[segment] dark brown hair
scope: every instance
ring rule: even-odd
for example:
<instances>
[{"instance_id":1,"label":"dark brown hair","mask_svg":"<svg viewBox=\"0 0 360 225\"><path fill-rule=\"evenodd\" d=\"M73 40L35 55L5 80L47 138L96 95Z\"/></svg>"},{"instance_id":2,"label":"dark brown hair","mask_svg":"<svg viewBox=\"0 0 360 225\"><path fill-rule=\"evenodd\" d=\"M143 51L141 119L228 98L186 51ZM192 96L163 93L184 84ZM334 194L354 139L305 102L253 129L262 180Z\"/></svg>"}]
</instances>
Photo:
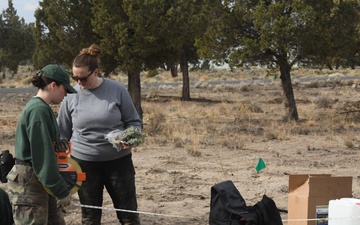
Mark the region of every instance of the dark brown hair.
<instances>
[{"instance_id":1,"label":"dark brown hair","mask_svg":"<svg viewBox=\"0 0 360 225\"><path fill-rule=\"evenodd\" d=\"M59 85L60 87L61 83L49 78L42 76L42 70L38 71L36 75L33 76L31 81L33 85L34 86L40 89L44 90L45 87L49 84L53 82L55 82L58 87Z\"/></svg>"},{"instance_id":2,"label":"dark brown hair","mask_svg":"<svg viewBox=\"0 0 360 225\"><path fill-rule=\"evenodd\" d=\"M97 45L96 44L92 44L90 47L82 49L78 55L74 58L73 62L73 66L76 67L80 67L87 66L90 72L91 71L92 71L98 68L99 68L99 63L102 52L101 48Z\"/></svg>"}]
</instances>

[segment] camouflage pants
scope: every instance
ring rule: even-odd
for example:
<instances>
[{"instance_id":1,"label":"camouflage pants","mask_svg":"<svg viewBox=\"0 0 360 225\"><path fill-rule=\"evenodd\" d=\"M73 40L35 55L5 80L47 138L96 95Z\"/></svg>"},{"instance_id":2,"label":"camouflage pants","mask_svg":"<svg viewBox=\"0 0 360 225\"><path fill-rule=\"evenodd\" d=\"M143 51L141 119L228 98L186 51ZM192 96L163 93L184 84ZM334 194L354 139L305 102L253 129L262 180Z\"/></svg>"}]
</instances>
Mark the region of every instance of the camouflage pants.
<instances>
[{"instance_id":1,"label":"camouflage pants","mask_svg":"<svg viewBox=\"0 0 360 225\"><path fill-rule=\"evenodd\" d=\"M57 208L56 198L48 194L34 173L32 167L23 165L15 165L9 173L7 177L8 181L8 185L9 195L12 205L14 221L16 225L24 224L39 225L43 225L47 224L52 225L65 225L64 217L61 209Z\"/></svg>"}]
</instances>

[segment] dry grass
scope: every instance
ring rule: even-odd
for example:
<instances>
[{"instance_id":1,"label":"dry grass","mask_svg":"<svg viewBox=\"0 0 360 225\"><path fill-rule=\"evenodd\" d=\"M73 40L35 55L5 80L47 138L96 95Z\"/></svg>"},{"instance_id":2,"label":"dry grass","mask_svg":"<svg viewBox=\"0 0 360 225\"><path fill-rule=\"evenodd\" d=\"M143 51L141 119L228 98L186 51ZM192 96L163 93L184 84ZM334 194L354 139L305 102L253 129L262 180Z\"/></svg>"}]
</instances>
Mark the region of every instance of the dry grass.
<instances>
[{"instance_id":1,"label":"dry grass","mask_svg":"<svg viewBox=\"0 0 360 225\"><path fill-rule=\"evenodd\" d=\"M341 76L358 74L351 70L344 70L337 72L322 70L293 70L294 88L300 119L298 123L289 121L284 116L284 111L282 91L278 80L267 84L259 83L252 83L233 85L226 84L210 85L207 81L220 80L269 78L272 73L262 69L243 69L232 72L225 69L212 70L206 72L190 71L191 80L198 83L191 88L192 102L183 102L179 100L181 93L181 86L175 87L163 85L151 88L143 88L144 131L147 135L147 145L162 146L171 145L175 147L186 148L192 147L189 154L195 154L199 149L217 145L231 149L242 149L246 147L244 143L238 140L242 138L253 140L288 140L294 135L332 135L352 132L356 133L360 128L358 124L359 120L354 110L360 109L360 104L356 105L353 99L338 100L342 96L348 96L358 92L356 81L341 80ZM30 87L31 67L20 67L19 73L10 78L2 79L1 87ZM143 72L142 77L142 83L165 82L181 82L181 74L173 79L167 71L157 71L157 76L150 76ZM295 78L311 77L320 75L329 77L338 76L337 80L301 82ZM3 127L10 127L16 125L16 118L0 118L0 122ZM8 130L2 132L3 140L7 140L15 135ZM126 82L126 77L123 73L111 77L122 82ZM354 147L353 141L349 138L344 138L344 144L350 148ZM24 105L29 94L21 97L20 105ZM3 105L4 103L7 97L3 97Z\"/></svg>"},{"instance_id":2,"label":"dry grass","mask_svg":"<svg viewBox=\"0 0 360 225\"><path fill-rule=\"evenodd\" d=\"M172 145L175 147L186 148L191 156L194 152L193 148L200 149L210 146L220 146L230 149L242 149L247 148L242 139L265 142L271 140L290 140L292 136L301 135L310 136L325 135L330 137L336 135L345 135L345 132L357 132L360 128L356 113L342 113L349 110L343 107L344 101L338 99L342 96L358 94L358 89L351 86L356 81L316 81L316 87L305 82L298 83L295 95L298 99L297 104L300 118L298 122L284 120L284 110L282 92L279 84L267 84L226 85L222 84L204 87L195 87L190 91L194 101L188 102L182 102L178 100L180 94L176 87L166 87L146 90L143 94L147 96L143 102L145 127L144 131L149 133L148 144ZM344 144L349 148L354 148L353 140L344 138ZM353 99L346 99L347 108L352 104ZM193 146L189 151L189 145Z\"/></svg>"},{"instance_id":3,"label":"dry grass","mask_svg":"<svg viewBox=\"0 0 360 225\"><path fill-rule=\"evenodd\" d=\"M360 103L359 98L360 90L357 79L347 80L340 79L344 75L357 75L358 71L344 70L335 72L322 70L293 70L294 93L300 120L295 122L286 118L280 81L276 79L268 83L254 81L244 84L209 84L213 80L265 78L271 78L272 74L262 70L243 70L232 72L227 70L202 72L190 72L191 81L198 84L191 86L192 101L186 102L179 100L181 95L181 86L162 85L157 87L142 88L142 102L145 139L145 144L134 149L137 168L137 185L139 193L139 206L145 211L149 211L173 214L177 212L201 215L200 219L183 223L149 218L145 218L145 224L205 224L209 210L209 187L220 180L231 179L238 183L243 195L252 201L256 200L266 183L268 196L273 196L279 208L286 208L287 173L332 173L338 175L354 175L354 184L360 183L358 174L351 174L356 163L360 147ZM13 150L16 123L22 109L33 93L0 93L0 148ZM148 77L142 73L142 83L161 82L181 82L181 76L171 79L170 72L160 72L156 77ZM260 175L252 173L257 157L263 157L268 164L268 169ZM22 86L27 78L24 74L13 80L3 79L2 86ZM319 76L338 76L337 80L313 81L301 81L296 78ZM81 224L72 220L79 219L79 214L70 214L69 218L70 224ZM126 76L120 75L112 77L126 84ZM360 196L360 189L354 185L354 197ZM114 220L115 216L103 218Z\"/></svg>"}]
</instances>

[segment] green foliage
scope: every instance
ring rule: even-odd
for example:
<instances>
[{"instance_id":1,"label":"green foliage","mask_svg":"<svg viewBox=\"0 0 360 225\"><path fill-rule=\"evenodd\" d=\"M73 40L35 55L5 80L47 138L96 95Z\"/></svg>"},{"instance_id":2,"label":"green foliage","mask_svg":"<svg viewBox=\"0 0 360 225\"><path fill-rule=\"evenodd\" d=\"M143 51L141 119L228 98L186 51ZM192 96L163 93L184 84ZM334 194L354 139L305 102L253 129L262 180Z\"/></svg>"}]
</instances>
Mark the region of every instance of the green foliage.
<instances>
[{"instance_id":1,"label":"green foliage","mask_svg":"<svg viewBox=\"0 0 360 225\"><path fill-rule=\"evenodd\" d=\"M334 58L347 58L359 49L355 46L357 35L356 29L359 23L359 5L356 0L344 1L306 1L302 0L280 1L256 1L238 0L221 2L214 0L209 2L206 8L211 19L211 25L203 37L197 39L196 45L199 49L199 54L204 57L222 62L227 62L232 66L264 65L270 67L278 66L279 61L286 61L291 66L300 61L308 62L325 63Z\"/></svg>"},{"instance_id":2,"label":"green foliage","mask_svg":"<svg viewBox=\"0 0 360 225\"><path fill-rule=\"evenodd\" d=\"M26 25L23 18L20 19L17 12L13 6L12 0L8 0L8 7L0 15L0 68L8 68L11 72L16 73L18 68L19 63L23 60L31 59L33 53L34 45L34 41L32 32L33 24Z\"/></svg>"},{"instance_id":3,"label":"green foliage","mask_svg":"<svg viewBox=\"0 0 360 225\"><path fill-rule=\"evenodd\" d=\"M47 0L39 1L40 7L35 12L36 24L36 28L34 29L36 45L36 50L34 56L34 68L40 68L49 63L56 63L71 67L72 59L78 54L81 49L89 46L98 41L98 35L93 30L91 22L92 16L91 11L92 5L91 1L83 1L61 0L57 1Z\"/></svg>"},{"instance_id":4,"label":"green foliage","mask_svg":"<svg viewBox=\"0 0 360 225\"><path fill-rule=\"evenodd\" d=\"M94 14L93 24L95 32L101 36L101 45L109 56L113 58L119 68L130 76L130 74L138 74L142 71L155 69L164 65L171 66L181 63L186 66L189 63L197 63L199 58L197 54L197 50L194 45L196 36L201 36L206 26L207 16L200 10L205 0L197 0L193 1L183 0L174 1L152 0L145 1L141 0L125 0L121 1L113 0L94 0L93 14ZM187 67L182 66L183 70L187 76ZM183 83L188 84L186 76Z\"/></svg>"},{"instance_id":5,"label":"green foliage","mask_svg":"<svg viewBox=\"0 0 360 225\"><path fill-rule=\"evenodd\" d=\"M132 146L137 146L143 143L144 143L145 137L146 136L142 134L140 130L134 127L130 127L126 129L125 129L121 136L121 140L124 144Z\"/></svg>"},{"instance_id":6,"label":"green foliage","mask_svg":"<svg viewBox=\"0 0 360 225\"><path fill-rule=\"evenodd\" d=\"M210 60L202 60L202 61L192 66L191 70L202 70L200 71L210 70L211 68Z\"/></svg>"},{"instance_id":7,"label":"green foliage","mask_svg":"<svg viewBox=\"0 0 360 225\"><path fill-rule=\"evenodd\" d=\"M73 58L82 49L93 43L100 44L104 51L101 64L105 76L118 69L128 75L128 89L137 109L141 115L140 71L151 71L161 67L172 67L179 64L183 77L182 100L190 100L188 64L199 67L200 58L204 62L199 68L204 69L209 68L209 59L219 66L227 62L231 68L254 66L264 66L278 69L286 96L294 108L290 110L296 112L291 85L290 70L295 63L325 65L329 67L344 65L353 67L360 59L358 27L359 21L359 4L357 0L337 1L292 0L286 1L250 0L168 0L99 0L85 1L63 0L44 0L39 2L40 6L35 12L36 24L28 25L18 18L10 0L9 7L0 18L0 68L7 67L13 70L21 60L29 59L33 51L25 46L33 46L29 34L34 33L36 46L33 58L35 68L39 68L49 63L57 63L70 67Z\"/></svg>"},{"instance_id":8,"label":"green foliage","mask_svg":"<svg viewBox=\"0 0 360 225\"><path fill-rule=\"evenodd\" d=\"M101 37L101 46L105 49L106 53L115 58L121 70L126 71L141 71L145 69L155 69L165 64L170 66L178 63L183 56L186 56L190 62L197 62L198 58L195 48L193 44L196 36L204 29L204 21L206 17L201 11L202 0L192 1L170 1L156 0L148 1L134 0L116 1L94 0L93 15L94 13L93 25L95 30Z\"/></svg>"},{"instance_id":9,"label":"green foliage","mask_svg":"<svg viewBox=\"0 0 360 225\"><path fill-rule=\"evenodd\" d=\"M206 10L211 18L211 25L204 35L196 40L196 45L199 49L199 54L204 57L215 60L228 62L231 68L246 66L265 66L269 68L279 68L283 91L286 98L285 106L291 118L298 119L297 111L291 82L290 71L292 66L299 62L311 62L329 64L329 59L343 58L359 51L356 31L359 19L359 4L356 0L342 1L321 1L303 0L273 1L261 0L255 1L241 0L223 1L209 0ZM348 49L355 49L352 54ZM346 13L350 16L341 16ZM342 50L345 54L340 53Z\"/></svg>"}]
</instances>

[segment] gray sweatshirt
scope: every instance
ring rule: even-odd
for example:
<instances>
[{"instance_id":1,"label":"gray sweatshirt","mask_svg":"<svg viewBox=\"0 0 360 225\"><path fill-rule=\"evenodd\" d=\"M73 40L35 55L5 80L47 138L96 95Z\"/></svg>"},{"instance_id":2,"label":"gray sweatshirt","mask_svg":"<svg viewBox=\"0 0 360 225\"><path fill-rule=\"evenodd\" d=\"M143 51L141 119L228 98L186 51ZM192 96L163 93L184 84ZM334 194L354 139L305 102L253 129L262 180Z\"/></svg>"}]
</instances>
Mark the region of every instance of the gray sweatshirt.
<instances>
[{"instance_id":1,"label":"gray sweatshirt","mask_svg":"<svg viewBox=\"0 0 360 225\"><path fill-rule=\"evenodd\" d=\"M122 150L119 152L105 139L105 135L114 130L124 130L129 127L133 126L137 128L141 129L141 121L136 109L128 92L124 85L116 81L105 78L101 85L94 89L86 90L82 89L78 84L74 86L78 93L66 96L61 104L57 120L60 128L60 135L72 141L72 151L71 155L79 159L87 161L106 161L120 158L131 153L131 150Z\"/></svg>"}]
</instances>

